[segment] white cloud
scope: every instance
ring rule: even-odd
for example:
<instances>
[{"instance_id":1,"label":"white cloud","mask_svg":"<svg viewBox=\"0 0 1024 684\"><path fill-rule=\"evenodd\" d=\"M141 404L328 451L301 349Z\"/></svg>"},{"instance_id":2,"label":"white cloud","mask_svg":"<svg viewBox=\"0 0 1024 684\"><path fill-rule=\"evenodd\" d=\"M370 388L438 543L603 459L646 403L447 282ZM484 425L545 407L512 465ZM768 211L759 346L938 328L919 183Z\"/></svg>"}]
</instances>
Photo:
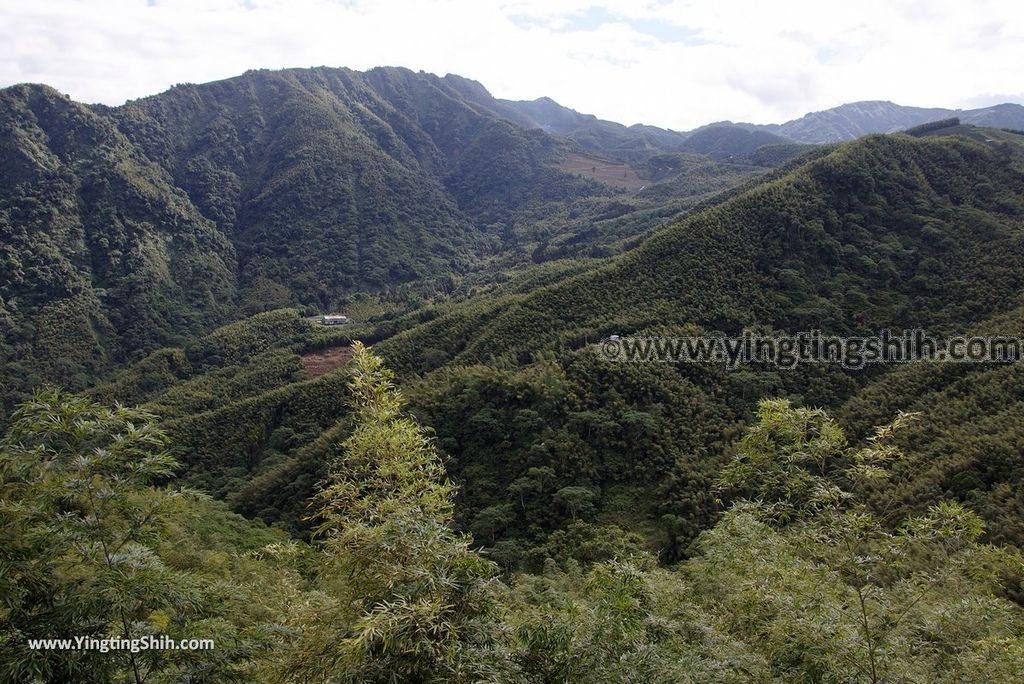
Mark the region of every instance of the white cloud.
<instances>
[{"instance_id":1,"label":"white cloud","mask_svg":"<svg viewBox=\"0 0 1024 684\"><path fill-rule=\"evenodd\" d=\"M453 72L478 80L499 97L532 99L545 94L574 109L629 124L639 122L684 129L720 119L773 122L858 99L886 99L920 106L965 106L1024 97L1019 74L1024 61L1024 9L1017 0L979 0L975 2L866 0L856 3L798 0L783 3L676 0L653 2L622 0L508 0L490 3L473 0L352 0L168 0L44 1L33 3L0 1L0 83L46 82L81 100L114 104L160 91L177 82L200 82L228 77L249 69L331 65L363 69L379 65L400 65L441 74Z\"/></svg>"}]
</instances>

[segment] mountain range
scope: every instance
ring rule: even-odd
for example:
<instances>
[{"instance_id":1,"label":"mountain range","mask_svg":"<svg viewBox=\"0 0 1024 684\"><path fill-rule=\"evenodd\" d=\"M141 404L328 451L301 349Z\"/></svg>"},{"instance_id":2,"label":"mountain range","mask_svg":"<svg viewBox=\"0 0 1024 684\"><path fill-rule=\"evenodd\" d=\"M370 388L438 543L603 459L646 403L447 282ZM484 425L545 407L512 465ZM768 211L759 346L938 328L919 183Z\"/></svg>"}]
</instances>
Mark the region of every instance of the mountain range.
<instances>
[{"instance_id":1,"label":"mountain range","mask_svg":"<svg viewBox=\"0 0 1024 684\"><path fill-rule=\"evenodd\" d=\"M446 438L452 473L476 492L505 487L518 473L468 453L463 412L444 413L466 385L533 386L536 372L554 373L560 403L586 406L604 421L615 402L579 396L578 373L594 373L586 344L609 334L818 327L841 333L891 326L949 331L980 326L1013 311L1024 270L1016 221L1022 206L1017 104L959 113L859 102L772 127L717 123L686 133L599 121L548 101L514 102L495 99L476 82L385 67L365 72L323 69L255 71L217 83L186 85L118 107L82 105L43 85L13 86L0 91L0 257L0 357L8 406L45 382L81 390L113 377L111 399L154 402L177 426L183 444L206 456L193 464L192 478L252 514L287 522L299 497L283 502L273 492L287 482L315 482L318 438L343 410L328 401L290 430L307 436L282 445L273 436L293 412L279 402L305 401L303 355L361 334L405 377L445 377L411 393L412 400ZM478 445L510 463L530 464L542 443L556 462L582 447L588 483L610 487L609 472L635 483L670 466L687 449L711 454L750 404L713 398L737 391L735 375L686 369L671 381L644 368L633 387L616 389L645 428L672 432L672 442L647 445L663 456L637 470L616 461L638 434L585 448L595 431L569 413L520 429L508 449ZM836 407L868 390L870 375L760 372L746 381ZM270 424L221 445L205 443L203 421L225 422L224 411L242 411L230 421L247 427L262 401ZM664 423L640 396L656 387L689 396L690 417ZM336 334L313 334L297 315L346 309L360 325ZM795 140L832 140L909 126L913 135L864 137L852 142L812 146ZM466 525L493 499L487 494L464 507ZM508 376L483 380L471 369L501 367ZM235 390L193 391L230 378ZM554 409L525 402L520 409L546 416ZM699 414L709 421L695 433L685 424ZM224 479L244 463L245 477Z\"/></svg>"},{"instance_id":2,"label":"mountain range","mask_svg":"<svg viewBox=\"0 0 1024 684\"><path fill-rule=\"evenodd\" d=\"M516 125L493 111L495 101L460 79L436 77L400 69L377 69L362 74L341 68L248 73L234 79L198 86L184 86L116 108L80 104L43 85L13 86L0 91L0 143L3 159L0 223L5 266L0 284L0 313L6 327L0 359L23 388L47 378L78 388L94 374L162 344L176 343L241 313L299 304L331 309L350 294L462 276L488 256L548 249L541 214L570 214L583 232L646 201L665 211L664 199L646 200L635 192L655 177L677 198L696 197L766 170L751 162L723 165L704 157L677 157L634 165L595 156L570 140ZM605 239L585 240L592 248L636 233L618 228ZM560 228L557 239L570 242L557 250L572 250L572 232ZM670 187L685 167L688 181Z\"/></svg>"},{"instance_id":3,"label":"mountain range","mask_svg":"<svg viewBox=\"0 0 1024 684\"><path fill-rule=\"evenodd\" d=\"M799 156L813 154L813 145L911 126L955 114L963 121L1005 128L1024 127L1024 108L1016 104L969 111L908 108L886 103L853 103L776 126L718 123L684 133L647 126L627 127L573 111L545 98L526 103L495 99L479 83L453 75L443 77L397 68L357 71L322 68L253 72L205 85L185 85L117 107L82 105L43 85L11 86L0 91L0 150L3 158L0 227L5 268L0 279L0 313L5 329L0 359L22 391L46 379L81 388L92 377L162 345L175 344L243 314L296 304L322 310L346 306L351 295L400 289L413 299L466 284L487 284L500 270L567 257L603 257L628 248L650 231L716 193L746 184Z\"/></svg>"},{"instance_id":4,"label":"mountain range","mask_svg":"<svg viewBox=\"0 0 1024 684\"><path fill-rule=\"evenodd\" d=\"M501 277L413 306L354 313L356 322L341 330L317 326L294 308L256 314L174 348L156 350L92 389L96 398L144 404L162 416L187 466L185 481L226 500L241 513L304 534L303 509L325 471L331 450L349 426L343 388L349 378L343 365L323 365L357 339L368 342L397 372L415 415L433 428L450 475L461 487L456 523L492 545L495 558L511 567L536 567L549 535L562 535L569 518L553 515L555 491L581 487L595 499L590 519L619 530L637 530L669 560L684 557L691 542L716 516L711 487L737 434L763 396L781 396L836 413L854 440L869 437L873 426L904 409L935 417L910 427L900 443L912 456L878 497L895 497L900 514L923 511L937 496L965 501L985 519L990 539L1012 545L1024 541L1019 448L1024 412L1020 364L897 364L859 369L812 363L789 369L756 363L732 370L713 364L610 363L594 344L611 335L668 337L810 330L845 336L886 329L924 329L937 337L953 334L1022 335L1024 268L1024 135L991 129L949 125L914 135L876 135L822 150L719 193L669 220L620 252L595 259L563 259L501 271ZM576 552L593 559L601 532L589 527ZM536 505L516 504L525 486Z\"/></svg>"},{"instance_id":5,"label":"mountain range","mask_svg":"<svg viewBox=\"0 0 1024 684\"><path fill-rule=\"evenodd\" d=\"M607 355L614 338L790 337L809 330L848 338L916 328L932 336L1024 336L1024 127L1019 104L960 112L857 102L776 126L718 123L687 132L611 123L542 101L499 101L473 80L392 69L253 71L216 83L185 85L117 107L81 104L42 84L0 90L0 590L0 679L19 681L252 681L949 681L1016 681L1021 666L1024 593L1024 363L877 363L860 369L832 363L628 363ZM151 634L216 638L216 651L129 655L25 649L30 636ZM322 325L326 313L345 313L347 325Z\"/></svg>"},{"instance_id":6,"label":"mountain range","mask_svg":"<svg viewBox=\"0 0 1024 684\"><path fill-rule=\"evenodd\" d=\"M1024 127L1024 105L1008 103L970 110L902 106L886 101L862 101L845 104L823 111L809 113L799 118L780 124L760 125L727 121L712 123L685 133L643 125L625 126L574 111L558 104L548 97L531 101L500 101L500 112L510 120L567 137L596 152L628 155L632 151L658 149L666 151L687 151L686 140L692 141L688 151L707 153L708 149L692 139L709 129L719 129L740 136L740 130L761 132L757 146L783 142L819 144L847 141L869 134L895 132L933 121L956 117L965 123L981 126L1017 129Z\"/></svg>"}]
</instances>

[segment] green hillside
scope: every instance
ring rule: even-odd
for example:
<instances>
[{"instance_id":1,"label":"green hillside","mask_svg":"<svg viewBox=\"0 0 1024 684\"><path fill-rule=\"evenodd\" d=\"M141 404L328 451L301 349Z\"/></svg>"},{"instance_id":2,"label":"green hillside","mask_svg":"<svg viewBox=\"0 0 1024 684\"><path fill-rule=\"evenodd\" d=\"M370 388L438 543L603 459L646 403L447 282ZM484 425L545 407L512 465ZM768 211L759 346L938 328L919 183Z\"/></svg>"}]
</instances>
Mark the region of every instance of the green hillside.
<instances>
[{"instance_id":1,"label":"green hillside","mask_svg":"<svg viewBox=\"0 0 1024 684\"><path fill-rule=\"evenodd\" d=\"M427 370L420 348L435 347L457 362L479 362L490 358L576 347L610 333L628 333L690 324L733 333L754 324L790 329L817 327L838 332L889 327L925 327L939 331L978 320L1013 305L1020 287L1022 172L1003 152L959 138L919 139L891 136L867 138L844 146L789 173L678 222L633 251L563 283L535 290L517 299L482 299L392 339L379 348L401 369Z\"/></svg>"},{"instance_id":2,"label":"green hillside","mask_svg":"<svg viewBox=\"0 0 1024 684\"><path fill-rule=\"evenodd\" d=\"M691 334L702 331L821 329L841 334L921 327L936 335L980 329L1014 333L1024 261L1024 237L1020 229L1024 173L1000 150L959 137L932 138L872 137L817 156L752 187L714 201L617 258L525 270L520 277L381 323L366 323L337 333L315 329L293 312L271 313L225 329L210 340L261 339L260 346L231 342L243 355L209 352L225 342L201 342L183 351L185 372L168 371L169 352L129 371L97 396L144 401L163 416L191 466L187 477L250 515L300 530L301 505L323 473L324 452L345 428L346 409L334 398L346 370L312 378L299 362L305 353L365 339L401 374L414 412L435 429L449 472L461 486L457 522L491 545L502 563L532 567L550 551L548 538L576 519L557 494L568 487L589 503L586 522L574 543L583 545L605 525L636 531L666 560L681 557L696 534L714 520L718 510L708 488L759 398L775 395L833 408L855 436L904 408L928 412L931 399L942 406L951 377L971 377L970 403L991 382L1012 383L1017 366L923 367L845 371L832 366L804 365L790 371L757 364L733 372L716 365L609 364L592 344L607 334ZM929 475L905 486L977 503L998 540L1020 543L1019 519L998 506L1021 473L1012 462L996 468L960 449L943 460L931 455ZM917 459L960 435L953 421L945 431L903 443ZM906 511L920 510L933 496L907 492ZM929 380L908 390L890 389L916 373ZM1009 446L1018 438L1012 428L993 439ZM969 458L975 475L959 471ZM226 441L219 425L233 426Z\"/></svg>"},{"instance_id":3,"label":"green hillside","mask_svg":"<svg viewBox=\"0 0 1024 684\"><path fill-rule=\"evenodd\" d=\"M958 138L916 139L894 135L855 142L675 224L629 253L545 287L470 301L376 344L377 351L403 372L430 373L411 390L413 402L453 457L452 471L465 481L469 523L488 508L516 501L512 489L533 467L554 467L557 485L590 487L610 522L624 516L634 526L638 499L650 503L645 515L653 522L671 516L685 527L711 513L706 493L716 458L759 396L788 395L810 405L840 406L870 389L879 370L844 372L829 366L803 366L793 371L758 366L731 372L716 366L609 365L589 343L609 334L690 334L701 331L824 329L838 334L921 327L937 335L970 330L1018 311L1024 248L1021 230L1022 170L997 149ZM994 502L1021 474L1012 464L951 487L952 464L927 485L966 500L985 501L985 515L1017 543L1021 536ZM916 390L887 394L886 412L928 404ZM515 538L544 523L525 514L506 524ZM956 444L960 424L953 420L942 438ZM1015 374L1016 366L963 372ZM941 398L943 373L928 366L918 372L936 373ZM994 438L1013 450L1013 432ZM950 463L963 464L964 452L958 452ZM940 447L921 442L922 453Z\"/></svg>"},{"instance_id":4,"label":"green hillside","mask_svg":"<svg viewBox=\"0 0 1024 684\"><path fill-rule=\"evenodd\" d=\"M235 315L236 253L232 243L180 191L166 172L132 146L111 121L43 86L19 86L0 91L0 248L4 265L0 269L0 371L4 379L4 402L48 380L78 390L112 367L130 360L138 350L183 342Z\"/></svg>"},{"instance_id":5,"label":"green hillside","mask_svg":"<svg viewBox=\"0 0 1024 684\"><path fill-rule=\"evenodd\" d=\"M5 266L0 284L0 322L5 326L0 361L12 379L1 392L5 406L45 381L76 389L161 346L179 345L227 320L290 305L321 312L354 305L360 297L380 300L379 310L398 310L506 279L509 273L535 261L611 255L715 191L735 186L765 171L756 165L696 165L654 198L635 197L636 188L658 182L644 163L624 167L638 182L625 188L582 166L579 172L567 170L566 159L585 159L576 143L516 125L487 106L487 92L468 91L455 80L390 67L363 72L323 68L274 72L258 71L211 84L183 86L115 108L82 106L44 86L17 86L1 91L3 184L0 188L0 225Z\"/></svg>"},{"instance_id":6,"label":"green hillside","mask_svg":"<svg viewBox=\"0 0 1024 684\"><path fill-rule=\"evenodd\" d=\"M463 273L474 259L498 238L485 222L471 222L472 209L483 214L497 205L524 201L541 183L532 178L556 152L553 141L533 140L500 120L480 115L424 78L397 69L366 74L326 69L282 72L251 72L238 78L201 86L183 86L110 112L127 135L172 172L176 180L237 245L244 305L250 310L299 303L330 307L345 293L414 281L443 273ZM499 149L517 160L522 175L507 180L510 189L481 185L498 182L495 172L479 165L503 163L492 154ZM420 92L408 98L403 90L418 86L437 96L432 101ZM441 136L438 123L447 123Z\"/></svg>"},{"instance_id":7,"label":"green hillside","mask_svg":"<svg viewBox=\"0 0 1024 684\"><path fill-rule=\"evenodd\" d=\"M797 145L748 126L708 126L690 136L612 125L545 101L498 101L474 81L395 69L315 69L252 72L217 83L184 86L116 108L80 105L46 86L14 86L0 91L0 681L391 682L1016 682L1024 666L1024 367L1019 363L911 363L868 366L613 362L603 352L607 337L810 332L852 336L915 328L933 334L1024 335L1024 135L951 121L827 146ZM130 639L152 634L216 640L213 651L32 649L29 639L71 636ZM325 311L346 312L346 326L320 325Z\"/></svg>"},{"instance_id":8,"label":"green hillside","mask_svg":"<svg viewBox=\"0 0 1024 684\"><path fill-rule=\"evenodd\" d=\"M870 440L851 447L837 424L823 411L793 408L787 401L765 401L711 490L745 492L693 546L693 557L671 568L659 567L634 536L607 527L595 535L584 521L594 505L578 486L561 488L554 496L574 520L543 549L542 573L507 573L473 547L473 539L452 529L456 493L428 430L405 413L403 397L380 358L356 344L344 394L351 411L348 429L325 452L322 482L307 509L318 536L308 544L238 518L195 492L165 484L178 466L171 453L175 443L145 411L100 405L71 395L43 391L21 406L0 442L1 561L0 672L10 681L360 681L499 682L684 681L782 682L822 677L832 680L1014 681L1024 660L1019 599L1020 553L982 543L979 517L954 502L940 501L895 526L867 503L873 485L885 482L904 457L892 442L915 418L902 414ZM139 644L139 648L39 648L32 645L55 634ZM520 485L521 509L532 508L551 476L538 467ZM484 539L508 517L497 510L481 522ZM152 634L195 650L149 648Z\"/></svg>"}]
</instances>

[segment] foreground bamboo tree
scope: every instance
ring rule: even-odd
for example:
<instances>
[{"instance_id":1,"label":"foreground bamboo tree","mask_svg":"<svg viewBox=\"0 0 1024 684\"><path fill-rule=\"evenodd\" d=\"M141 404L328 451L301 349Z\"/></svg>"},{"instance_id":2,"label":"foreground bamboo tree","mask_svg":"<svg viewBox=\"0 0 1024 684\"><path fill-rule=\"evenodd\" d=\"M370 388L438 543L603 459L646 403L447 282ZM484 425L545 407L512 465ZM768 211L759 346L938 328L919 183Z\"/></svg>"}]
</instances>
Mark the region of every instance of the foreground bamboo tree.
<instances>
[{"instance_id":1,"label":"foreground bamboo tree","mask_svg":"<svg viewBox=\"0 0 1024 684\"><path fill-rule=\"evenodd\" d=\"M403 412L403 399L393 384L393 375L371 351L357 343L351 383L354 428L344 443L316 500L323 555L320 582L325 598L312 604L297 649L289 659L284 675L294 681L378 682L451 682L501 680L502 666L493 641L495 600L492 593L494 565L469 548L470 539L451 531L454 492L426 430Z\"/></svg>"},{"instance_id":2,"label":"foreground bamboo tree","mask_svg":"<svg viewBox=\"0 0 1024 684\"><path fill-rule=\"evenodd\" d=\"M1024 570L1018 550L985 544L979 517L959 504L937 501L925 512L906 518L885 499L893 467L905 458L894 441L912 416L903 414L859 447L850 447L840 426L822 411L794 408L784 401L766 401L723 473L718 494L735 502L690 550L692 557L674 568L662 567L636 544L613 545L612 561L581 562L557 546L574 544L570 535L552 536L541 574L514 574L498 581L495 566L452 528L454 492L428 432L405 412L402 397L380 359L359 344L350 368L351 422L314 503L317 540L311 545L229 514L220 504L161 485L175 467L167 439L144 410L102 406L72 395L44 391L17 411L0 449L0 680L33 682L108 681L136 683L253 681L555 684L677 682L1019 682L1024 666L1024 615L1018 603ZM218 647L211 652L36 651L26 648L27 638L74 636L129 639L150 634L213 638ZM523 503L549 474L539 468L519 486Z\"/></svg>"},{"instance_id":3,"label":"foreground bamboo tree","mask_svg":"<svg viewBox=\"0 0 1024 684\"><path fill-rule=\"evenodd\" d=\"M915 415L901 414L889 425L878 428L862 449L849 448L842 430L824 411L793 408L784 400L762 401L756 423L740 444L736 458L722 471L722 485L744 495L715 527L699 539L700 556L685 568L705 603L721 610L729 630L755 647L783 678L811 681L908 682L1017 682L1024 671L1024 622L1019 608L1003 597L1016 590L1024 569L1019 552L982 543L983 523L977 515L955 502L936 501L925 514L894 521L884 500L869 506L868 495L890 476L891 466L903 458L893 439Z\"/></svg>"},{"instance_id":4,"label":"foreground bamboo tree","mask_svg":"<svg viewBox=\"0 0 1024 684\"><path fill-rule=\"evenodd\" d=\"M81 650L30 650L27 642L34 638L138 639L159 633L189 637L199 613L210 610L206 585L193 573L169 566L158 552L166 522L179 513L180 492L153 485L171 476L178 464L167 451L168 439L147 412L120 406L104 407L79 396L46 390L19 407L0 447L0 681L166 681L189 672L216 672L224 680L229 673L215 670L201 655L149 652Z\"/></svg>"},{"instance_id":5,"label":"foreground bamboo tree","mask_svg":"<svg viewBox=\"0 0 1024 684\"><path fill-rule=\"evenodd\" d=\"M248 522L203 495L168 484L178 466L168 437L148 411L120 406L107 407L73 394L43 389L18 408L0 442L0 682L105 682L159 684L174 682L259 682L281 641L277 623L306 586L299 573L302 547L267 529ZM211 643L207 650L115 647L109 644L151 640L172 641L203 639ZM78 639L107 643L108 648L32 648L32 639ZM272 551L295 548L290 559Z\"/></svg>"}]
</instances>

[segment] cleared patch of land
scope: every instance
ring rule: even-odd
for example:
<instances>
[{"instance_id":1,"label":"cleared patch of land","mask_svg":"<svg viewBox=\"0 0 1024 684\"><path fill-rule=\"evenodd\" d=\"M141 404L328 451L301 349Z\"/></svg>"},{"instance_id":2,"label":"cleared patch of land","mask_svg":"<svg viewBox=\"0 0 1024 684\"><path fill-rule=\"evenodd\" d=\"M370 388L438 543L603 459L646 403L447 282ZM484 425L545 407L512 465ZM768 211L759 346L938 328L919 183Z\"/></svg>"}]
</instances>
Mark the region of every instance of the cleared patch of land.
<instances>
[{"instance_id":1,"label":"cleared patch of land","mask_svg":"<svg viewBox=\"0 0 1024 684\"><path fill-rule=\"evenodd\" d=\"M561 170L613 186L631 190L637 190L644 186L647 181L641 179L630 165L620 162L605 160L590 156L573 153L569 155L556 166Z\"/></svg>"},{"instance_id":2,"label":"cleared patch of land","mask_svg":"<svg viewBox=\"0 0 1024 684\"><path fill-rule=\"evenodd\" d=\"M306 370L311 377L318 377L343 366L352 358L354 352L351 346L345 345L316 351L301 356L301 361Z\"/></svg>"}]
</instances>

